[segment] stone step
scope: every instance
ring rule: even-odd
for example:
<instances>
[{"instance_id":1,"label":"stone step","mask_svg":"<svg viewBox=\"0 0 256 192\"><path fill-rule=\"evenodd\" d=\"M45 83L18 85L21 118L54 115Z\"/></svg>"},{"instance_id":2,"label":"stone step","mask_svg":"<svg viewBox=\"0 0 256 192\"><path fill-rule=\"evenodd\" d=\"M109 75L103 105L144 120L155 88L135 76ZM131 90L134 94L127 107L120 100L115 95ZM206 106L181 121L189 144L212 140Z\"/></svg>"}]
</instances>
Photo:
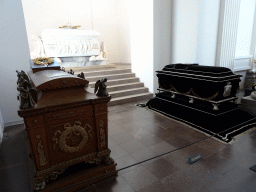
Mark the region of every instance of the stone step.
<instances>
[{"instance_id":1,"label":"stone step","mask_svg":"<svg viewBox=\"0 0 256 192\"><path fill-rule=\"evenodd\" d=\"M76 72L82 72L82 71L86 72L93 71L97 71L112 70L117 69L115 64L108 64L106 65L97 65L89 66L85 66L77 67L79 66L73 67L65 67L65 70L68 71L71 69L75 71Z\"/></svg>"},{"instance_id":2,"label":"stone step","mask_svg":"<svg viewBox=\"0 0 256 192\"><path fill-rule=\"evenodd\" d=\"M86 77L85 75L85 79L89 81L90 82L95 82L102 79L103 78L107 78L109 80L122 79L126 78L130 78L135 77L135 73L122 73L124 74L120 74L104 75L100 76Z\"/></svg>"},{"instance_id":3,"label":"stone step","mask_svg":"<svg viewBox=\"0 0 256 192\"><path fill-rule=\"evenodd\" d=\"M111 99L109 103L108 102L108 106L111 106L121 104L127 103L131 102L145 99L149 99L153 98L153 94L148 92L147 93L143 93L132 95L121 97L119 97Z\"/></svg>"},{"instance_id":4,"label":"stone step","mask_svg":"<svg viewBox=\"0 0 256 192\"><path fill-rule=\"evenodd\" d=\"M78 73L79 74L83 71L84 74L86 79L89 77L98 76L103 76L117 74L122 74L131 73L131 69L115 69L113 70L96 71L91 71L87 72L84 70L79 71L75 71L74 70L76 77Z\"/></svg>"},{"instance_id":5,"label":"stone step","mask_svg":"<svg viewBox=\"0 0 256 192\"><path fill-rule=\"evenodd\" d=\"M144 87L142 87L140 88L128 89L119 91L109 92L109 96L110 94L112 98L116 98L120 97L129 96L137 94L146 93L148 92L148 88Z\"/></svg>"},{"instance_id":6,"label":"stone step","mask_svg":"<svg viewBox=\"0 0 256 192\"><path fill-rule=\"evenodd\" d=\"M108 80L105 84L108 86L118 85L123 84L132 83L139 82L139 78L137 77L134 77L130 78L118 79L112 80ZM97 82L90 82L89 85L90 86L94 88L95 87L95 83Z\"/></svg>"},{"instance_id":7,"label":"stone step","mask_svg":"<svg viewBox=\"0 0 256 192\"><path fill-rule=\"evenodd\" d=\"M144 83L140 82L135 82L137 83L120 84L120 85L109 86L107 87L107 91L110 92L119 91L127 89L131 89L144 87Z\"/></svg>"}]
</instances>

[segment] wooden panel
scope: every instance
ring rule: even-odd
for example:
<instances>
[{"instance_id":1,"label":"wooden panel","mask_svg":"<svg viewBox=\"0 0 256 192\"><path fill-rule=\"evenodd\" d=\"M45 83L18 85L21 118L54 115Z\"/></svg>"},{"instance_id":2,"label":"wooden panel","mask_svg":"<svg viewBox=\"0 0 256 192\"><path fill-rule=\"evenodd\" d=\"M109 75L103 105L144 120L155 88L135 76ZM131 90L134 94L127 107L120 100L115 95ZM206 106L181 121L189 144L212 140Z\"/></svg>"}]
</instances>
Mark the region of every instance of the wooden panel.
<instances>
[{"instance_id":1,"label":"wooden panel","mask_svg":"<svg viewBox=\"0 0 256 192\"><path fill-rule=\"evenodd\" d=\"M106 112L107 112L107 103L104 103L100 104L95 104L95 114Z\"/></svg>"},{"instance_id":2,"label":"wooden panel","mask_svg":"<svg viewBox=\"0 0 256 192\"><path fill-rule=\"evenodd\" d=\"M74 108L58 111L49 113L46 115L45 116L48 124L54 123L61 122L65 119L72 118L78 116L82 116L88 114L92 114L93 112L93 107L91 105L87 105L89 106L86 106Z\"/></svg>"},{"instance_id":3,"label":"wooden panel","mask_svg":"<svg viewBox=\"0 0 256 192\"><path fill-rule=\"evenodd\" d=\"M25 123L27 127L28 128L35 127L39 127L44 126L44 120L43 116L35 116L31 117L25 118Z\"/></svg>"},{"instance_id":4,"label":"wooden panel","mask_svg":"<svg viewBox=\"0 0 256 192\"><path fill-rule=\"evenodd\" d=\"M45 127L42 127L38 128L27 130L28 137L32 150L33 160L34 160L36 167L37 170L42 170L50 167L50 163L51 164L49 159L47 142L46 137Z\"/></svg>"},{"instance_id":5,"label":"wooden panel","mask_svg":"<svg viewBox=\"0 0 256 192\"><path fill-rule=\"evenodd\" d=\"M81 116L68 117L54 123L48 124L47 129L47 139L49 148L49 152L52 163L52 165L58 164L62 162L66 162L73 159L93 153L97 151L97 139L95 125L95 119L93 114L85 114ZM84 140L85 144L83 146L82 143ZM81 145L83 147L78 147ZM78 127L80 128L73 128Z\"/></svg>"}]
</instances>

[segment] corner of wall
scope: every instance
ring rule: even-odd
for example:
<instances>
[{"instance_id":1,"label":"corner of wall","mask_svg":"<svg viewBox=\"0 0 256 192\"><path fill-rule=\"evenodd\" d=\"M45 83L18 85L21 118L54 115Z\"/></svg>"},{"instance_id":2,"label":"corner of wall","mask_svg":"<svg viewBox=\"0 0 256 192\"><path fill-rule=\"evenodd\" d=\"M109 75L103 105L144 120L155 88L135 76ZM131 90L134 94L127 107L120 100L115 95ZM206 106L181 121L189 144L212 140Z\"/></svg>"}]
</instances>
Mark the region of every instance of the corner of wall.
<instances>
[{"instance_id":1,"label":"corner of wall","mask_svg":"<svg viewBox=\"0 0 256 192\"><path fill-rule=\"evenodd\" d=\"M0 144L1 144L3 137L4 128L4 124L3 119L1 113L1 109L0 112Z\"/></svg>"}]
</instances>

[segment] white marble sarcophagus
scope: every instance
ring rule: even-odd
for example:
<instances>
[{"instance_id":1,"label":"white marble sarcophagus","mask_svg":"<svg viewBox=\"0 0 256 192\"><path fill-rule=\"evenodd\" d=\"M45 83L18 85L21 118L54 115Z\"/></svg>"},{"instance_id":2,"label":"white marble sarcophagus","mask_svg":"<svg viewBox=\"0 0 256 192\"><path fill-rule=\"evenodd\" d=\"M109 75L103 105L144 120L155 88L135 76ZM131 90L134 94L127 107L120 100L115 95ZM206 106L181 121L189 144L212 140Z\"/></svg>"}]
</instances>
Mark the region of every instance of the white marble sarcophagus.
<instances>
[{"instance_id":1,"label":"white marble sarcophagus","mask_svg":"<svg viewBox=\"0 0 256 192\"><path fill-rule=\"evenodd\" d=\"M72 29L46 29L42 32L41 37L45 52L48 58L49 57L71 57L80 56L78 57L85 56L98 56L100 53L100 35L98 32L90 30Z\"/></svg>"}]
</instances>

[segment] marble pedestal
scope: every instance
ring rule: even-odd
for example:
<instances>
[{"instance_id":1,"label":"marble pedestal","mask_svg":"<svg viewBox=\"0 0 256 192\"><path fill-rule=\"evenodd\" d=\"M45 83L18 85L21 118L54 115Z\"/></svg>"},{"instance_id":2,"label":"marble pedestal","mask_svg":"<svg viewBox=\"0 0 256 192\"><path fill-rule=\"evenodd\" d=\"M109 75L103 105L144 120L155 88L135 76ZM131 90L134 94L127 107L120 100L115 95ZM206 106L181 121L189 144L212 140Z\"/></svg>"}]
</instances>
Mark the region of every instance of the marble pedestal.
<instances>
[{"instance_id":1,"label":"marble pedestal","mask_svg":"<svg viewBox=\"0 0 256 192\"><path fill-rule=\"evenodd\" d=\"M250 95L242 98L241 99L241 105L238 107L242 110L247 112L251 115L255 117L256 117L256 100L254 100Z\"/></svg>"}]
</instances>

